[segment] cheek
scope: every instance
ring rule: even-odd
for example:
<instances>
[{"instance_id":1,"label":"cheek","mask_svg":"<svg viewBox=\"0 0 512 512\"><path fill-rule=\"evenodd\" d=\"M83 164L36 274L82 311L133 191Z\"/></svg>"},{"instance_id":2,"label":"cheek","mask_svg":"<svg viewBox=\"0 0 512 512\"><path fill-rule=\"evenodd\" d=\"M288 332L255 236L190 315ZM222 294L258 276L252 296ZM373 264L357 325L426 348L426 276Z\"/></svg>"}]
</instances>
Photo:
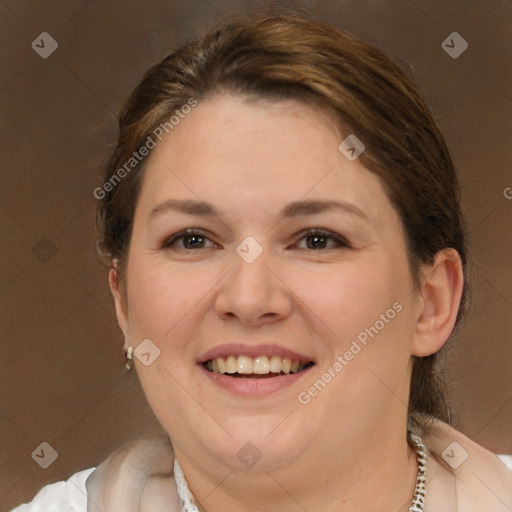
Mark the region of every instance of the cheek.
<instances>
[{"instance_id":1,"label":"cheek","mask_svg":"<svg viewBox=\"0 0 512 512\"><path fill-rule=\"evenodd\" d=\"M364 273L354 267L352 272L341 273L317 282L316 286L310 283L303 290L314 311L334 333L321 339L327 349L320 363L320 378L329 380L327 391L319 394L315 401L318 410L331 411L334 418L338 412L357 409L379 417L396 397L390 390L401 396L404 374L410 358L410 344L414 325L412 321L412 306L410 290L406 285L407 275L402 275L390 266L377 268L366 265ZM315 383L311 381L303 389L307 394L310 385L314 387Z\"/></svg>"},{"instance_id":2,"label":"cheek","mask_svg":"<svg viewBox=\"0 0 512 512\"><path fill-rule=\"evenodd\" d=\"M222 276L221 269L211 266L198 267L182 265L178 267L165 262L152 263L150 258L136 257L131 261L128 288L129 322L133 337L154 339L157 344L162 343L166 339L171 338L178 343L180 337L176 333L191 332L191 323L197 324L197 315L202 313L204 306L211 298L210 293ZM173 343L173 347L180 344Z\"/></svg>"},{"instance_id":3,"label":"cheek","mask_svg":"<svg viewBox=\"0 0 512 512\"><path fill-rule=\"evenodd\" d=\"M332 335L330 343L338 348L342 348L360 333L378 322L377 327L381 327L382 322L389 319L394 320L396 311L402 305L405 295L404 275L391 260L376 256L355 262L348 262L337 269L331 267L324 270L297 275L293 285L298 291L297 295L328 328ZM393 310L393 304L400 302ZM393 322L386 322L386 327ZM385 318L381 319L382 314Z\"/></svg>"}]
</instances>

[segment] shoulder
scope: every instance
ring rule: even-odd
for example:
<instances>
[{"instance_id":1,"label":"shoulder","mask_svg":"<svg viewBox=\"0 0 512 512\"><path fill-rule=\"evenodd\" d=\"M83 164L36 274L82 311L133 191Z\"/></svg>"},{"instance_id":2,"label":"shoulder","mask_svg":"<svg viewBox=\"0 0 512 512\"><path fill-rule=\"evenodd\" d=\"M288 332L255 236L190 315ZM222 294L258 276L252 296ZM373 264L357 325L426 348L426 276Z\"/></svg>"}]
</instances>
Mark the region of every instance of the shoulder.
<instances>
[{"instance_id":1,"label":"shoulder","mask_svg":"<svg viewBox=\"0 0 512 512\"><path fill-rule=\"evenodd\" d=\"M48 485L42 488L30 503L21 505L12 510L12 512L87 512L87 500L86 483L87 479L93 472L96 468L91 468L79 472L73 475L67 480Z\"/></svg>"},{"instance_id":2,"label":"shoulder","mask_svg":"<svg viewBox=\"0 0 512 512\"><path fill-rule=\"evenodd\" d=\"M124 447L114 453L99 466L88 478L86 484L89 505L91 512L108 512L122 510L126 512L158 512L162 511L169 512L179 511L179 502L176 490L173 472L174 462L174 453L168 438L154 438L145 440L140 440Z\"/></svg>"},{"instance_id":3,"label":"shoulder","mask_svg":"<svg viewBox=\"0 0 512 512\"><path fill-rule=\"evenodd\" d=\"M461 512L480 512L484 510L491 512L510 512L512 508L512 455L498 455L489 451L446 423L436 421L428 432L421 434L429 457L427 464L427 494L426 505L430 501L433 506L427 510L457 510Z\"/></svg>"},{"instance_id":4,"label":"shoulder","mask_svg":"<svg viewBox=\"0 0 512 512\"><path fill-rule=\"evenodd\" d=\"M176 493L173 472L174 455L169 440L164 437L145 440L140 440L126 445L112 454L96 468L92 468L76 473L67 480L45 486L30 503L18 506L10 512L117 512L121 510L125 512L173 512L179 510L179 501Z\"/></svg>"}]
</instances>

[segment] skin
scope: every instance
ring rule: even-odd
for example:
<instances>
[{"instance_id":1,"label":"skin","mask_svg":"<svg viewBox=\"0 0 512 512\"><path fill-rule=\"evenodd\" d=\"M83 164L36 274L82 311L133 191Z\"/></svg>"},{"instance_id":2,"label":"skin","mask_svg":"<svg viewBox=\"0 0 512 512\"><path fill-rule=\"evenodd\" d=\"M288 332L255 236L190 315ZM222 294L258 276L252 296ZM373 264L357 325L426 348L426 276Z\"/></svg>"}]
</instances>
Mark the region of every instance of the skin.
<instances>
[{"instance_id":1,"label":"skin","mask_svg":"<svg viewBox=\"0 0 512 512\"><path fill-rule=\"evenodd\" d=\"M420 288L415 288L408 263L403 227L379 180L357 160L350 162L337 148L347 134L341 135L328 115L295 100L272 102L220 95L199 104L151 153L136 209L126 271L126 295L120 291L115 270L109 275L118 317L127 344L136 348L143 339L150 339L161 351L160 357L147 367L135 358L136 368L150 405L172 441L174 449L201 510L215 511L378 510L408 510L417 474L415 454L406 441L407 405L412 364L411 355L424 356L439 351L453 329L462 289L462 273L459 255L451 248L438 253L434 263L423 267ZM212 384L197 367L197 358L216 345L236 343L274 343L312 357L316 365L294 384L268 396L251 398L235 395ZM306 391L347 350L360 332L373 325L397 301L403 308L306 406L298 402L298 393ZM342 200L358 207L365 217L334 209L311 215L285 219L279 214L284 205L301 199ZM152 210L170 199L204 200L214 205L219 214L211 217L185 215L167 208L151 215ZM323 249L311 249L301 231L311 228L326 230L348 241L348 245L329 241ZM185 248L182 238L169 248L162 243L188 227L205 232L199 248ZM252 263L245 262L234 249L248 236L254 237L264 252ZM251 469L243 466L236 453L250 441L263 456Z\"/></svg>"}]
</instances>

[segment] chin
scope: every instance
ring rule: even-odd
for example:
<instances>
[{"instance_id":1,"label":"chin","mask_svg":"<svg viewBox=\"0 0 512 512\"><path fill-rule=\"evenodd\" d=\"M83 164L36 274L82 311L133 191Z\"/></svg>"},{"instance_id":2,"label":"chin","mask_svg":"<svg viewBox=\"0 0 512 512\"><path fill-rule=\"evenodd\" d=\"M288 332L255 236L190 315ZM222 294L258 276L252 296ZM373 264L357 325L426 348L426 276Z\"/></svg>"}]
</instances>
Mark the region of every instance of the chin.
<instances>
[{"instance_id":1,"label":"chin","mask_svg":"<svg viewBox=\"0 0 512 512\"><path fill-rule=\"evenodd\" d=\"M288 465L294 464L304 453L307 448L311 446L313 440L304 429L304 425L298 425L292 419L293 413L288 417L289 412L284 414L268 416L260 419L254 416L250 417L232 418L226 424L226 429L233 437L222 435L208 438L208 445L209 451L214 453L216 460L236 471L274 471Z\"/></svg>"}]
</instances>

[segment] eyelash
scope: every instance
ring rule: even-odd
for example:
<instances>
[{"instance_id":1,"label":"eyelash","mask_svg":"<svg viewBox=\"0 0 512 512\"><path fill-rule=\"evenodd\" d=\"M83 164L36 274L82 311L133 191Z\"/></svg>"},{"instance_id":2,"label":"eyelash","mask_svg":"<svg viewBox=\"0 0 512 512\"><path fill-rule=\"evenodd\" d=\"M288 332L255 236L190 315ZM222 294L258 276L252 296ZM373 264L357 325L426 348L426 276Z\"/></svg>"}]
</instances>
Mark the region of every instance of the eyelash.
<instances>
[{"instance_id":1,"label":"eyelash","mask_svg":"<svg viewBox=\"0 0 512 512\"><path fill-rule=\"evenodd\" d=\"M316 228L314 229L309 229L302 232L297 235L299 240L313 236L317 236L336 243L336 247L318 249L310 248L302 249L300 250L321 251L338 248L352 248L346 239L331 232ZM163 241L160 248L171 250L178 240L182 239L188 236L192 237L197 236L209 240L209 239L202 231L193 229L188 229L179 233L178 233ZM192 250L198 250L193 248L192 249L180 247L177 250L187 251ZM204 247L200 247L199 249L204 249Z\"/></svg>"}]
</instances>

